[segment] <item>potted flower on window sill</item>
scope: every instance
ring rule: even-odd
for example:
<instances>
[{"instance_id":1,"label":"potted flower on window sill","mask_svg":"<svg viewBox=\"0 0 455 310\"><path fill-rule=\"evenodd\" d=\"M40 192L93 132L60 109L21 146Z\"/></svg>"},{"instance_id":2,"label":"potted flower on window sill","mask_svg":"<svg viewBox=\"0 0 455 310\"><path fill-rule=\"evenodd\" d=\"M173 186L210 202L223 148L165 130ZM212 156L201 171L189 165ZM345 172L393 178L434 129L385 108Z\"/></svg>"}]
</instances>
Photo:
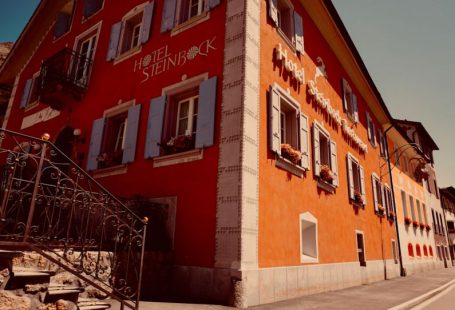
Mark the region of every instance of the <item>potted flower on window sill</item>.
<instances>
[{"instance_id":1,"label":"potted flower on window sill","mask_svg":"<svg viewBox=\"0 0 455 310\"><path fill-rule=\"evenodd\" d=\"M382 204L378 204L378 213L382 215L385 213L385 208Z\"/></svg>"},{"instance_id":2,"label":"potted flower on window sill","mask_svg":"<svg viewBox=\"0 0 455 310\"><path fill-rule=\"evenodd\" d=\"M419 222L417 221L413 221L413 226L418 227L419 226Z\"/></svg>"},{"instance_id":3,"label":"potted flower on window sill","mask_svg":"<svg viewBox=\"0 0 455 310\"><path fill-rule=\"evenodd\" d=\"M332 183L334 179L334 175L329 166L324 164L325 165L321 165L320 170L320 178L324 181L328 183Z\"/></svg>"},{"instance_id":4,"label":"potted flower on window sill","mask_svg":"<svg viewBox=\"0 0 455 310\"><path fill-rule=\"evenodd\" d=\"M396 214L395 216L395 213L392 211L389 212L389 217L391 218L395 218Z\"/></svg>"},{"instance_id":5,"label":"potted flower on window sill","mask_svg":"<svg viewBox=\"0 0 455 310\"><path fill-rule=\"evenodd\" d=\"M405 224L410 225L412 222L411 218L407 217L404 218Z\"/></svg>"},{"instance_id":6,"label":"potted flower on window sill","mask_svg":"<svg viewBox=\"0 0 455 310\"><path fill-rule=\"evenodd\" d=\"M420 223L420 229L422 230L427 227L426 226L424 223Z\"/></svg>"},{"instance_id":7,"label":"potted flower on window sill","mask_svg":"<svg viewBox=\"0 0 455 310\"><path fill-rule=\"evenodd\" d=\"M430 231L431 229L430 225L427 224L425 227L427 231Z\"/></svg>"},{"instance_id":8,"label":"potted flower on window sill","mask_svg":"<svg viewBox=\"0 0 455 310\"><path fill-rule=\"evenodd\" d=\"M181 135L170 138L168 142L162 143L160 145L163 149L166 155L178 153L186 151L188 151L194 148L194 137L191 135Z\"/></svg>"},{"instance_id":9,"label":"potted flower on window sill","mask_svg":"<svg viewBox=\"0 0 455 310\"><path fill-rule=\"evenodd\" d=\"M281 145L281 156L286 159L293 163L293 164L297 165L300 163L301 157L301 152L297 150L289 144L284 143L282 144Z\"/></svg>"},{"instance_id":10,"label":"potted flower on window sill","mask_svg":"<svg viewBox=\"0 0 455 310\"><path fill-rule=\"evenodd\" d=\"M362 204L364 203L363 199L362 194L361 192L356 190L355 192L354 190L354 202Z\"/></svg>"}]
</instances>

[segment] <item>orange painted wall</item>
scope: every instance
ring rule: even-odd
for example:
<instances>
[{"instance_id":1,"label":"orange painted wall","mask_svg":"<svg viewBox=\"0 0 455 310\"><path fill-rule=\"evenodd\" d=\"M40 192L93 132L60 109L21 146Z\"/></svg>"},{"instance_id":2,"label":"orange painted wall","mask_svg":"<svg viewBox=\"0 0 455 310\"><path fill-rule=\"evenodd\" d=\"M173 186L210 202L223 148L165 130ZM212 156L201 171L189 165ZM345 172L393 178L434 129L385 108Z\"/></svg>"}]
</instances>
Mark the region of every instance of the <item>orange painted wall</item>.
<instances>
[{"instance_id":1,"label":"orange painted wall","mask_svg":"<svg viewBox=\"0 0 455 310\"><path fill-rule=\"evenodd\" d=\"M380 218L374 213L371 176L372 172L379 174L380 158L379 147L374 148L368 142L365 114L367 107L327 43L299 2L293 1L294 8L303 17L304 33L305 55L293 55L291 49L272 25L267 13L267 2L263 0L261 4L261 49L260 118L259 221L259 266L264 267L300 265L300 247L299 214L309 212L318 219L318 232L319 264L357 261L356 237L355 230L364 231L366 260L392 259L391 239L396 239L393 223L384 218ZM285 89L290 89L291 96L299 102L301 111L308 115L311 128L314 120L324 124L329 131L331 138L337 141L339 184L335 194L330 194L317 187L317 180L313 175L312 166L302 179L275 166L275 155L268 149L267 120L268 89L275 82ZM350 83L358 97L360 124L354 127L355 131L368 146L368 154L359 153L358 149L350 146L344 137L340 127L329 127L326 114L316 109L306 91L306 84L299 87L292 83L280 64L273 61L274 48L277 43L281 43L292 60L305 69L305 82L314 78L316 57L320 56L324 60L328 76L328 82L318 78L317 87L346 120L347 116L343 111L341 96L341 79L345 78ZM349 202L346 163L346 156L348 152L354 155L365 169L365 182L367 202L365 209L358 209ZM312 139L310 135L310 162L313 162ZM380 127L376 121L376 128Z\"/></svg>"}]
</instances>

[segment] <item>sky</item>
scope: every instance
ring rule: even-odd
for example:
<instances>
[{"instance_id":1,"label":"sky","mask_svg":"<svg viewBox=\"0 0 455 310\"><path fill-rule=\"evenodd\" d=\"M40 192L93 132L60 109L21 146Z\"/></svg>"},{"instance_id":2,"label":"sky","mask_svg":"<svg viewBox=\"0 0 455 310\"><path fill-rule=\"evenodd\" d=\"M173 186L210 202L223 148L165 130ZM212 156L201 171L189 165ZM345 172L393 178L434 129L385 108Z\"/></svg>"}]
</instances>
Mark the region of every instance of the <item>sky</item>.
<instances>
[{"instance_id":1,"label":"sky","mask_svg":"<svg viewBox=\"0 0 455 310\"><path fill-rule=\"evenodd\" d=\"M455 185L455 142L455 87L454 83L455 67L455 19L453 15L455 11L455 0L380 0L332 0L338 11L374 81L394 118L421 121L441 150L435 152L435 166L437 171L438 183L441 187ZM0 0L0 42L15 41L40 0Z\"/></svg>"}]
</instances>

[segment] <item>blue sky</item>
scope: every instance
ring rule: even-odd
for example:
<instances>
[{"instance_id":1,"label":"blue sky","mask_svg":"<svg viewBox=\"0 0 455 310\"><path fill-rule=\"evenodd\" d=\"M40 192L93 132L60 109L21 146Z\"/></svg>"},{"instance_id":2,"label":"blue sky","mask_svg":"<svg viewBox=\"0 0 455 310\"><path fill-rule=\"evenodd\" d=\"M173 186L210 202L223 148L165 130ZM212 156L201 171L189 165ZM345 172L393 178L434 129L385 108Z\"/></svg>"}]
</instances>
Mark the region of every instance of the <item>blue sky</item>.
<instances>
[{"instance_id":1,"label":"blue sky","mask_svg":"<svg viewBox=\"0 0 455 310\"><path fill-rule=\"evenodd\" d=\"M15 41L20 34L34 10L39 2L39 0L0 0L0 42Z\"/></svg>"},{"instance_id":2,"label":"blue sky","mask_svg":"<svg viewBox=\"0 0 455 310\"><path fill-rule=\"evenodd\" d=\"M454 141L455 129L454 87L455 57L455 40L453 34L455 23L453 16L455 9L455 0L430 1L426 0L333 0L340 15L389 109L394 117L422 122L441 150L435 153L436 167L439 185L443 187L454 185L455 165L455 145ZM0 0L0 42L13 41L17 38L40 0Z\"/></svg>"}]
</instances>

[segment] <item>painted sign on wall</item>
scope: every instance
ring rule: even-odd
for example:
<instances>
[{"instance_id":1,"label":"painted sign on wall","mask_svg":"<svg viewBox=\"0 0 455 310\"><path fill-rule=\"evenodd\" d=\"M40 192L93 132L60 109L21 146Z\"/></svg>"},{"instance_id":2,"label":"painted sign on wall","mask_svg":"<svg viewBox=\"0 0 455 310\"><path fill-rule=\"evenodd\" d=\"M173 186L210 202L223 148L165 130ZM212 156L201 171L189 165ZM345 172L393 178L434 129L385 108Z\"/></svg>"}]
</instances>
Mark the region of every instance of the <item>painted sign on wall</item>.
<instances>
[{"instance_id":1,"label":"painted sign on wall","mask_svg":"<svg viewBox=\"0 0 455 310\"><path fill-rule=\"evenodd\" d=\"M211 39L204 40L197 44L193 45L187 49L174 52L170 50L169 45L163 46L142 57L134 62L134 72L140 72L143 76L141 83L148 81L152 77L159 75L175 67L181 67L197 58L201 56L208 56L210 52L216 50L215 44L216 36Z\"/></svg>"}]
</instances>

